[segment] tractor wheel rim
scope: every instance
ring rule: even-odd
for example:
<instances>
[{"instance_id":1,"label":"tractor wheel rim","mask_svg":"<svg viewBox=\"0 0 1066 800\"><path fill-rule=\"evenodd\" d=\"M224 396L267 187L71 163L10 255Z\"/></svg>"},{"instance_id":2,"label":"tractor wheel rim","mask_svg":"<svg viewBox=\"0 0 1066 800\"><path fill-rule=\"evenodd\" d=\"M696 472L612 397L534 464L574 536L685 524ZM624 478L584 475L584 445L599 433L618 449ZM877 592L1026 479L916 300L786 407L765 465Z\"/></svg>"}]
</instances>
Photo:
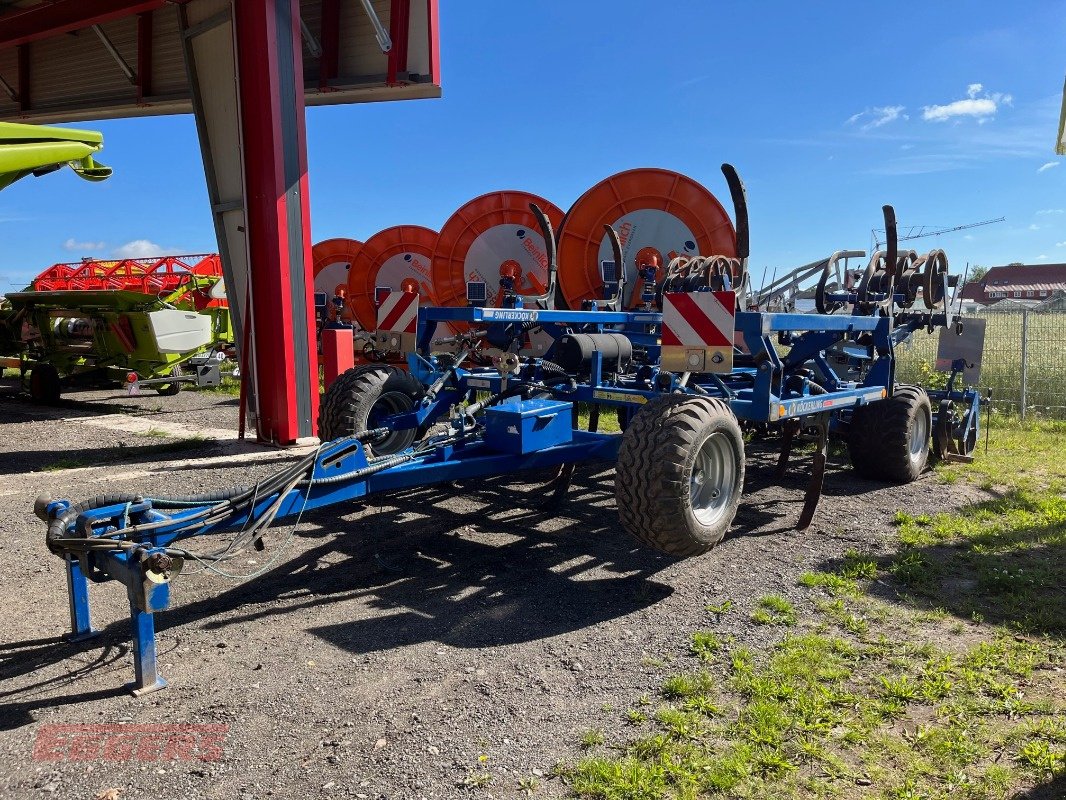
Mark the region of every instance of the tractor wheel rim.
<instances>
[{"instance_id":1,"label":"tractor wheel rim","mask_svg":"<svg viewBox=\"0 0 1066 800\"><path fill-rule=\"evenodd\" d=\"M381 426L381 420L387 417L412 410L413 404L409 396L401 392L389 392L382 395L372 406L366 424L366 429L372 429ZM415 433L413 429L391 431L384 439L371 446L375 453L381 455L394 454L407 448L414 441Z\"/></svg>"},{"instance_id":2,"label":"tractor wheel rim","mask_svg":"<svg viewBox=\"0 0 1066 800\"><path fill-rule=\"evenodd\" d=\"M916 462L920 460L928 443L929 435L929 422L926 414L922 411L915 419L911 431L909 446L909 454L912 461Z\"/></svg>"},{"instance_id":3,"label":"tractor wheel rim","mask_svg":"<svg viewBox=\"0 0 1066 800\"><path fill-rule=\"evenodd\" d=\"M730 504L737 471L736 456L728 436L722 432L714 432L700 446L694 463L690 480L690 499L693 513L699 523L705 526L712 526L725 515Z\"/></svg>"}]
</instances>

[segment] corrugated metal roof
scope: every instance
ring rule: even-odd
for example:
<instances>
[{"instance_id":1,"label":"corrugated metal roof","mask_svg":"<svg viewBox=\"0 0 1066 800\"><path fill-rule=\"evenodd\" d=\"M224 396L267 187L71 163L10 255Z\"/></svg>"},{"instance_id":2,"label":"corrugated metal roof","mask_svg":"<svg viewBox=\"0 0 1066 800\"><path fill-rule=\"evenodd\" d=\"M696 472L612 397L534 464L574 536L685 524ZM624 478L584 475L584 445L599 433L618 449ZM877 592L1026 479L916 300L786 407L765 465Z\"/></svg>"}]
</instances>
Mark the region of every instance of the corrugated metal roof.
<instances>
[{"instance_id":1,"label":"corrugated metal roof","mask_svg":"<svg viewBox=\"0 0 1066 800\"><path fill-rule=\"evenodd\" d=\"M29 71L29 106L0 87L0 119L42 122L192 112L182 54L176 6L167 5L152 12L152 50L151 93L139 99L137 86L131 82L94 30L88 27L73 32L32 42L28 47ZM372 25L359 0L340 0L340 46L337 75L324 88L319 86L319 61L306 41L303 52L306 101L309 106L381 100L440 96L440 86L429 81L432 69L428 25L436 0L411 0L407 71L398 76L401 86L387 86L388 58L377 42ZM133 15L103 23L100 27L125 62L136 71L138 51L137 17ZM313 36L322 42L322 0L300 0L301 16ZM20 82L16 48L0 49L0 78L17 92ZM0 0L0 12L16 13L38 4L35 0ZM392 0L372 0L381 23L388 29Z\"/></svg>"}]
</instances>

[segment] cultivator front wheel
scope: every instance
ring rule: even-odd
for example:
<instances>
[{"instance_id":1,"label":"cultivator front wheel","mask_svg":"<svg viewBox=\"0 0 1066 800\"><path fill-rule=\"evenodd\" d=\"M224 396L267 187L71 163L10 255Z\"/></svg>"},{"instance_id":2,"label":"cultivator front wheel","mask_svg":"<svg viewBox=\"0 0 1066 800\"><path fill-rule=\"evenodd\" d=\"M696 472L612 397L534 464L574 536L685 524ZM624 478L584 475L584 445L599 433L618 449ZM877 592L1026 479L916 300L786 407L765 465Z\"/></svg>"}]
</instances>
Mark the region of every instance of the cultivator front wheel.
<instances>
[{"instance_id":1,"label":"cultivator front wheel","mask_svg":"<svg viewBox=\"0 0 1066 800\"><path fill-rule=\"evenodd\" d=\"M381 419L413 410L425 391L419 381L407 372L393 367L370 365L348 370L336 379L322 397L319 413L319 436L323 441L356 434L380 426ZM383 438L368 445L375 456L389 455L403 451L414 443L418 432L414 429L396 429Z\"/></svg>"},{"instance_id":2,"label":"cultivator front wheel","mask_svg":"<svg viewBox=\"0 0 1066 800\"><path fill-rule=\"evenodd\" d=\"M856 408L852 416L848 434L848 446L851 463L858 473L864 477L886 480L901 484L915 481L925 468L930 455L932 418L930 398L922 388L910 385L896 385L892 396L884 400Z\"/></svg>"},{"instance_id":3,"label":"cultivator front wheel","mask_svg":"<svg viewBox=\"0 0 1066 800\"><path fill-rule=\"evenodd\" d=\"M745 461L743 440L739 425L728 405L718 399L668 394L650 402L633 417L624 434L618 457L616 480L616 499L623 527L642 542L670 555L686 557L706 552L723 539L734 518L743 488Z\"/></svg>"}]
</instances>

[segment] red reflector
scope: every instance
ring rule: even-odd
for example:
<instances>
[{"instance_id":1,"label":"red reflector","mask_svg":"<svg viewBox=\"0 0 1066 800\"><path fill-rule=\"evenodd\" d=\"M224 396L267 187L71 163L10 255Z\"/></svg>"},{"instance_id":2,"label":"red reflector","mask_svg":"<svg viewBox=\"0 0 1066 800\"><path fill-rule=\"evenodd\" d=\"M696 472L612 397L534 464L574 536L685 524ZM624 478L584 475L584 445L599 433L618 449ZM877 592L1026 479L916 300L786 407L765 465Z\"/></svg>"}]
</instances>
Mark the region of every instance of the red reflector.
<instances>
[{"instance_id":1,"label":"red reflector","mask_svg":"<svg viewBox=\"0 0 1066 800\"><path fill-rule=\"evenodd\" d=\"M133 383L137 382L138 378L137 373L133 372L129 372L126 377L126 381L129 383Z\"/></svg>"}]
</instances>

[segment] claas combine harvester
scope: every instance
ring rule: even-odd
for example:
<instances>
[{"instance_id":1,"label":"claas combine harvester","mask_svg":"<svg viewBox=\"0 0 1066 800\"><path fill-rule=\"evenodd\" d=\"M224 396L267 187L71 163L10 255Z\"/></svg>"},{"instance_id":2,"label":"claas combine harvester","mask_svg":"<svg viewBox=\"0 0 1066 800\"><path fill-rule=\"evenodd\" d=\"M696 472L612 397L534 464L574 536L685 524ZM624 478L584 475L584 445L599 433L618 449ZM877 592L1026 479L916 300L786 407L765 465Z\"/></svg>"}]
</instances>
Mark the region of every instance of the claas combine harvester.
<instances>
[{"instance_id":1,"label":"claas combine harvester","mask_svg":"<svg viewBox=\"0 0 1066 800\"><path fill-rule=\"evenodd\" d=\"M101 261L87 259L80 262L53 265L39 275L25 291L8 293L4 312L0 312L0 350L17 355L22 372L28 372L30 395L39 402L56 402L65 388L97 384L126 384L132 391L150 387L162 395L174 395L187 383L199 386L218 385L221 377L220 363L232 347L232 334L219 255L199 255Z\"/></svg>"},{"instance_id":2,"label":"claas combine harvester","mask_svg":"<svg viewBox=\"0 0 1066 800\"><path fill-rule=\"evenodd\" d=\"M842 250L824 259L817 289L820 313L786 314L750 309L748 222L744 189L733 167L723 165L736 224L709 191L683 176L661 170L637 170L607 178L578 200L563 219L533 201L520 210L502 194L481 204L486 214L470 212L434 252L429 286L436 302L416 304L411 349L380 354L405 363L365 363L339 375L322 398L319 423L322 445L257 483L198 496L165 497L133 492L106 495L79 502L39 498L35 511L46 523L46 547L66 562L73 635L92 636L87 582L120 581L128 590L135 643L136 693L165 686L157 670L153 615L167 607L175 580L191 560L223 574L226 564L246 547L262 545L263 531L274 521L309 510L427 484L536 470L554 470L554 496L562 497L576 464L594 461L613 463L620 526L648 546L680 558L702 554L721 541L732 524L744 487L746 430L780 435L782 469L798 436L815 442L810 481L796 527L806 529L817 511L830 436L844 438L852 465L863 476L898 482L913 481L931 457L967 459L977 437L979 399L975 390L961 385L967 359L949 358L947 389L931 391L895 382L896 351L911 335L939 330L948 343L962 331L949 306L953 280L942 250L922 255L897 250L893 209L884 207L889 248L872 255L857 281L842 278L843 264L864 254ZM410 332L404 314L391 314L399 327L381 327L379 341L401 341ZM546 267L537 282L514 269L509 260ZM603 413L616 415L623 433L599 432ZM382 293L376 305L396 309L395 290ZM589 408L587 429L579 429L577 407ZM478 232L479 220L496 220Z\"/></svg>"},{"instance_id":3,"label":"claas combine harvester","mask_svg":"<svg viewBox=\"0 0 1066 800\"><path fill-rule=\"evenodd\" d=\"M56 402L65 388L99 382L123 383L134 389L151 386L162 394L175 394L185 382L208 386L220 382L219 358L233 342L219 256L209 255L58 263L40 273L25 290L9 293L0 300L0 356L5 366L17 367L22 375L28 374L31 397L40 402ZM29 175L40 176L69 166L77 175L91 181L105 180L112 170L94 160L104 141L98 132L0 122L0 190Z\"/></svg>"}]
</instances>

